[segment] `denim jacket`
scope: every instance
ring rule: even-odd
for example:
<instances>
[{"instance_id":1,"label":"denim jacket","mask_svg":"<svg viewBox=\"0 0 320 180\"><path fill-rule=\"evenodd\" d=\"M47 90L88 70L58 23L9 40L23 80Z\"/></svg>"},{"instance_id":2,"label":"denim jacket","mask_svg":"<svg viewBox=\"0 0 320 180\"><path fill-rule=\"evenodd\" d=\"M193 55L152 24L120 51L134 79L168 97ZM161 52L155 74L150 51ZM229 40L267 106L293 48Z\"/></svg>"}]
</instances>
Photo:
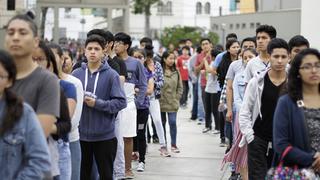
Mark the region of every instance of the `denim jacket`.
<instances>
[{"instance_id":1,"label":"denim jacket","mask_svg":"<svg viewBox=\"0 0 320 180\"><path fill-rule=\"evenodd\" d=\"M242 106L245 90L246 85L245 80L245 72L244 70L240 72L235 76L233 83L233 95L234 99L233 106L236 112L239 112L240 110L241 104Z\"/></svg>"},{"instance_id":2,"label":"denim jacket","mask_svg":"<svg viewBox=\"0 0 320 180\"><path fill-rule=\"evenodd\" d=\"M43 179L45 173L50 172L50 159L49 152L44 134L36 115L30 106L24 103L23 110L23 114L21 118L17 124L13 128L13 129L7 132L2 136L0 136L0 179L15 180L31 180ZM5 102L0 100L0 117L4 116ZM0 118L0 124L2 124L1 119L3 118Z\"/></svg>"}]
</instances>

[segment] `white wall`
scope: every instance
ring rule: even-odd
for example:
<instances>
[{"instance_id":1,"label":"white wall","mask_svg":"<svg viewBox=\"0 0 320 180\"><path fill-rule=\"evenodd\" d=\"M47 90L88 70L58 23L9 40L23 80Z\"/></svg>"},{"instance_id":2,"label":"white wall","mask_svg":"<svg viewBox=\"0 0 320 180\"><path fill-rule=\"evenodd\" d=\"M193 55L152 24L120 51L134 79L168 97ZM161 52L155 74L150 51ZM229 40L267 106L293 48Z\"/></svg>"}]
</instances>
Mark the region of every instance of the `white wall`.
<instances>
[{"instance_id":1,"label":"white wall","mask_svg":"<svg viewBox=\"0 0 320 180\"><path fill-rule=\"evenodd\" d=\"M301 34L306 37L309 41L310 42L310 46L316 48L320 51L320 36L319 32L320 26L319 22L320 12L319 14L320 1L318 0L302 0L301 9Z\"/></svg>"}]
</instances>

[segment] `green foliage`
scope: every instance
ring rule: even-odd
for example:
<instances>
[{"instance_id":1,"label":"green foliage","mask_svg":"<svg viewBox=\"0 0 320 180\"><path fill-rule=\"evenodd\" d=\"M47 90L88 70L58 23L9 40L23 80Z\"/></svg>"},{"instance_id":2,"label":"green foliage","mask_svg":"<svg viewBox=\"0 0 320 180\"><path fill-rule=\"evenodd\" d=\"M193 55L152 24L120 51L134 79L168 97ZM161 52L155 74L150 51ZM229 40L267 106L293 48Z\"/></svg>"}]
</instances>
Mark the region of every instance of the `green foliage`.
<instances>
[{"instance_id":1,"label":"green foliage","mask_svg":"<svg viewBox=\"0 0 320 180\"><path fill-rule=\"evenodd\" d=\"M153 4L157 3L161 0L134 0L133 3L134 1L133 8L133 13L138 14L143 14L143 13L149 16L150 14L151 16L150 8Z\"/></svg>"},{"instance_id":2,"label":"green foliage","mask_svg":"<svg viewBox=\"0 0 320 180\"><path fill-rule=\"evenodd\" d=\"M219 38L219 36L214 32L209 32L208 34L204 34L202 29L195 27L184 26L184 27L179 26L175 26L168 28L168 27L164 29L161 38L161 42L163 46L168 47L170 43L174 44L175 47L178 47L179 40L184 39L191 39L194 44L198 44L200 41L202 37L209 37L215 45L218 42Z\"/></svg>"}]
</instances>

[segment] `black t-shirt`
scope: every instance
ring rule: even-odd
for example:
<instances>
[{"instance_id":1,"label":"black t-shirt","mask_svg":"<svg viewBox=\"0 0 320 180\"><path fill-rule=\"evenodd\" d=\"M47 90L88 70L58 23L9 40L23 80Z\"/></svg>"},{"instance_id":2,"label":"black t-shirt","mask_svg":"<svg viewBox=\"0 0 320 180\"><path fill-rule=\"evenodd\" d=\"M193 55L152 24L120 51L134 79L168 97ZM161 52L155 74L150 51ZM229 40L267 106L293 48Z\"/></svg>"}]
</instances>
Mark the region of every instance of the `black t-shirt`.
<instances>
[{"instance_id":1,"label":"black t-shirt","mask_svg":"<svg viewBox=\"0 0 320 180\"><path fill-rule=\"evenodd\" d=\"M116 55L115 57L114 55L113 60L118 63L120 70L120 71L119 75L122 76L127 77L127 68L125 62L118 57Z\"/></svg>"},{"instance_id":2,"label":"black t-shirt","mask_svg":"<svg viewBox=\"0 0 320 180\"><path fill-rule=\"evenodd\" d=\"M286 81L281 84L278 86L274 85L271 81L269 76L267 72L264 78L264 86L261 99L261 108L262 120L259 114L256 120L253 128L254 130L254 134L260 138L266 141L272 141L273 127L273 119L274 113L281 88L283 87Z\"/></svg>"},{"instance_id":3,"label":"black t-shirt","mask_svg":"<svg viewBox=\"0 0 320 180\"><path fill-rule=\"evenodd\" d=\"M120 67L118 63L115 59L108 57L106 61L108 62L109 66L113 69L119 74L120 74Z\"/></svg>"}]
</instances>

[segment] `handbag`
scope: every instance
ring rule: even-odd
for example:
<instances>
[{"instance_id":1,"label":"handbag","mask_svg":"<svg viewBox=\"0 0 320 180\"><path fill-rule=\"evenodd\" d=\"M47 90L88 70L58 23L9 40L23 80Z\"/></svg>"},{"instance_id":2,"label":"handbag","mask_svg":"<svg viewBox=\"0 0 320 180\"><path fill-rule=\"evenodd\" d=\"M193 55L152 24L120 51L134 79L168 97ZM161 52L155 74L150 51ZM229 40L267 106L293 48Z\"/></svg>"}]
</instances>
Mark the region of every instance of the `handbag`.
<instances>
[{"instance_id":1,"label":"handbag","mask_svg":"<svg viewBox=\"0 0 320 180\"><path fill-rule=\"evenodd\" d=\"M297 165L295 165L292 167L283 166L283 161L286 155L291 151L293 147L292 146L288 146L284 151L282 155L278 166L270 168L268 172L267 173L265 180L319 180L319 177L317 177L312 169L302 168L304 169L299 169Z\"/></svg>"}]
</instances>

